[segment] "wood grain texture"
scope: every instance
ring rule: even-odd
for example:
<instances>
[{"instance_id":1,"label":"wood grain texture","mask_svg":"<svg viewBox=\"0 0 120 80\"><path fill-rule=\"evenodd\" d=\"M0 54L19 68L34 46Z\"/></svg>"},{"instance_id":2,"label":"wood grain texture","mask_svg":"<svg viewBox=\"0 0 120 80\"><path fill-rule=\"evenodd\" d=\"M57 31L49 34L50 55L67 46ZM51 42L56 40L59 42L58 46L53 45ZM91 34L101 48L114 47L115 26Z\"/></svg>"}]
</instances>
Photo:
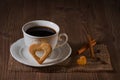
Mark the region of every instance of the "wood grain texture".
<instances>
[{"instance_id":1,"label":"wood grain texture","mask_svg":"<svg viewBox=\"0 0 120 80\"><path fill-rule=\"evenodd\" d=\"M28 0L30 1L24 0L1 0L0 5L0 44L1 42L0 51L0 80L39 80L37 79L45 80L79 80L77 79L84 80L90 80L88 79L95 80L119 80L120 78L120 39L120 9L120 1L118 0L68 0L70 1L64 0ZM84 27L87 27L94 39L95 38L96 39L98 43L103 43L108 45L108 47L110 54L112 63L115 70L116 71L110 72L104 72L96 73L98 72L92 73L83 72L73 73L50 73L30 72L13 72L8 70L8 66L7 66L9 58L10 53L9 49L11 44L18 39L22 37L22 33L21 28L23 24L27 22L36 19L41 19L53 21L59 25L61 29L61 32L65 32L68 34L69 38L69 42L73 50L71 57L75 55L77 50L86 42L85 32L84 31Z\"/></svg>"}]
</instances>

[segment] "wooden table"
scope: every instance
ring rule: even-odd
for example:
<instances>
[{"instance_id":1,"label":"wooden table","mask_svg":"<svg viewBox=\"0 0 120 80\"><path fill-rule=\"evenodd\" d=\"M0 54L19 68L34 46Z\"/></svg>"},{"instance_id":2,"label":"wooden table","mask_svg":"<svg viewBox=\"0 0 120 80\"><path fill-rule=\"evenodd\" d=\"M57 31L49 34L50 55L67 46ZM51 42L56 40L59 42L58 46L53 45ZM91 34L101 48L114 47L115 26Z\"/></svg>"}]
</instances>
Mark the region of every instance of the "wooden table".
<instances>
[{"instance_id":1,"label":"wooden table","mask_svg":"<svg viewBox=\"0 0 120 80\"><path fill-rule=\"evenodd\" d=\"M116 80L120 79L120 1L118 0L75 0L71 1L63 0L27 0L4 0L0 1L0 45L1 43L0 50L0 80L60 80L79 80L77 79L83 80L87 79L96 80ZM49 20L54 22L58 24L61 28L61 32L65 32L68 34L69 38L69 43L71 46L73 51L72 54L76 54L76 51L80 48L82 44L86 42L86 38L84 34L84 26L86 26L91 33L93 37L97 40L97 42L103 43L107 45L110 53L112 65L113 65L114 71L110 72L105 72L107 71L101 72L92 72L86 73L88 72L67 73L50 73L30 72L24 72L20 71L20 72L13 71L9 71L8 68L8 62L10 53L9 49L11 44L18 39L23 38L21 28L23 24L29 21L33 20L37 20L38 19Z\"/></svg>"}]
</instances>

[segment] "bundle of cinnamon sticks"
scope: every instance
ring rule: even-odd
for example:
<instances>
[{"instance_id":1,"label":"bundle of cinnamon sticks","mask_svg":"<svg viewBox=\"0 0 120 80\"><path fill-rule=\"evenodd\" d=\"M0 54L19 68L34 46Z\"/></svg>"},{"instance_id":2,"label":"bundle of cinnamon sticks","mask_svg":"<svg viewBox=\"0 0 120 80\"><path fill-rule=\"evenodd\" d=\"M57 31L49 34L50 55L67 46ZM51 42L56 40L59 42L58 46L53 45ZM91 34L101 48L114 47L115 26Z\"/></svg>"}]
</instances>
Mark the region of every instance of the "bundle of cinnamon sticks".
<instances>
[{"instance_id":1,"label":"bundle of cinnamon sticks","mask_svg":"<svg viewBox=\"0 0 120 80\"><path fill-rule=\"evenodd\" d=\"M82 54L84 52L88 49L90 50L90 54L91 58L95 58L95 55L93 47L96 45L96 41L94 39L93 40L89 34L87 34L88 44L87 44L83 46L78 50L78 54Z\"/></svg>"}]
</instances>

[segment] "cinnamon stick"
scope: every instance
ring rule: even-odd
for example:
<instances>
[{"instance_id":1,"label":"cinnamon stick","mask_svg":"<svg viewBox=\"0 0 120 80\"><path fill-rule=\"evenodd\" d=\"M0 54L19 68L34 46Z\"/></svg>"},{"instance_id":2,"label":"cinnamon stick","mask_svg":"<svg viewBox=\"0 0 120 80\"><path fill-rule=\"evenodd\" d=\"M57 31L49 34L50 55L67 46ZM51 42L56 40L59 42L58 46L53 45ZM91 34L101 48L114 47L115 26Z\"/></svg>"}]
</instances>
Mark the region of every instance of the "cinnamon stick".
<instances>
[{"instance_id":1,"label":"cinnamon stick","mask_svg":"<svg viewBox=\"0 0 120 80\"><path fill-rule=\"evenodd\" d=\"M92 59L93 58L95 58L94 50L91 42L91 37L88 33L87 37L89 42L89 47Z\"/></svg>"}]
</instances>

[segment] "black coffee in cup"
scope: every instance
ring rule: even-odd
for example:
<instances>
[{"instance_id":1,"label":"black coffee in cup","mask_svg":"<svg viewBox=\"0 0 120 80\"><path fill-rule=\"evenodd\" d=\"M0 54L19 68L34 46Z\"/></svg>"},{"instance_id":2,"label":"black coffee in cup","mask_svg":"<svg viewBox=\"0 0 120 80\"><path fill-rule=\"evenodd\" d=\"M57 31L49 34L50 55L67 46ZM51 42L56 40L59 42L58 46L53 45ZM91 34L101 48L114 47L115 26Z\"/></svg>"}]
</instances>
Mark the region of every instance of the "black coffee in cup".
<instances>
[{"instance_id":1,"label":"black coffee in cup","mask_svg":"<svg viewBox=\"0 0 120 80\"><path fill-rule=\"evenodd\" d=\"M26 33L33 36L42 37L54 35L56 32L54 29L48 27L42 26L35 26L26 30Z\"/></svg>"}]
</instances>

